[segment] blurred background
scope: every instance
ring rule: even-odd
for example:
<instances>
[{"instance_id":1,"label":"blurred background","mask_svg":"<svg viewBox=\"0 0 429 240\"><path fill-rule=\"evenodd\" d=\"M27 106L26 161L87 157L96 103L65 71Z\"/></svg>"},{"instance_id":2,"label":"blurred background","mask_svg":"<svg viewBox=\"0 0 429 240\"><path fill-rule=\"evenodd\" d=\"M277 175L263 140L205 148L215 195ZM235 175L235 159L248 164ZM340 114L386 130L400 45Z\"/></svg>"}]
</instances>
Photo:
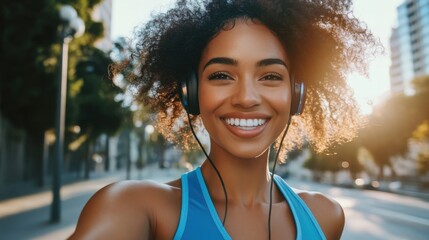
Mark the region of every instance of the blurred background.
<instances>
[{"instance_id":1,"label":"blurred background","mask_svg":"<svg viewBox=\"0 0 429 240\"><path fill-rule=\"evenodd\" d=\"M199 164L204 158L199 150L184 152L165 140L158 132L151 121L154 117L144 107L133 102L130 84L122 75L109 79L108 68L111 63L128 61L134 29L149 20L151 13L167 9L175 1L123 0L60 0L56 1L2 0L0 11L1 62L0 73L0 239L64 239L72 233L81 209L94 192L109 183L125 179L150 179L163 182L176 178ZM347 216L343 239L428 239L429 233L429 0L353 0L355 15L366 23L368 27L379 39L384 48L384 53L368 60L370 64L367 77L355 73L349 74L349 81L367 118L367 123L352 142L334 147L328 153L317 155L310 146L288 153L288 161L275 172L285 178L293 187L327 193L341 203Z\"/></svg>"}]
</instances>

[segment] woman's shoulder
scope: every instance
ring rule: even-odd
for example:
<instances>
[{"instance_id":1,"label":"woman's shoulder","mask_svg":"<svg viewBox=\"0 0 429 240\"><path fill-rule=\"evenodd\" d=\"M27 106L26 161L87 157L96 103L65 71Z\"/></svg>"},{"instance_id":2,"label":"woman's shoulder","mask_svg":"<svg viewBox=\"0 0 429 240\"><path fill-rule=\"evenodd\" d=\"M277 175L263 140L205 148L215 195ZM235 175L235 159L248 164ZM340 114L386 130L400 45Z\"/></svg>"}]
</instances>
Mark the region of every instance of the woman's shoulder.
<instances>
[{"instance_id":1,"label":"woman's shoulder","mask_svg":"<svg viewBox=\"0 0 429 240\"><path fill-rule=\"evenodd\" d=\"M334 199L323 194L318 192L304 191L294 189L302 200L303 200L310 209L312 213L315 217L322 229L327 239L340 239L343 229L345 221L344 213L342 208L340 204Z\"/></svg>"},{"instance_id":2,"label":"woman's shoulder","mask_svg":"<svg viewBox=\"0 0 429 240\"><path fill-rule=\"evenodd\" d=\"M180 179L167 183L160 183L148 180L140 181L133 181L127 180L110 184L96 192L86 204L79 218L75 233L72 235L78 239L85 236L96 236L101 238L106 237L115 239L115 236L126 239L141 238L142 233L148 238L153 238L152 234L159 231L152 227L157 225L155 222L158 217L178 212L180 212L180 200L181 194Z\"/></svg>"},{"instance_id":3,"label":"woman's shoulder","mask_svg":"<svg viewBox=\"0 0 429 240\"><path fill-rule=\"evenodd\" d=\"M99 202L103 202L114 205L119 208L123 207L125 208L130 207L137 208L143 210L147 208L153 209L157 205L164 203L163 200L167 200L176 195L180 194L180 179L167 183L161 183L150 180L144 180L140 181L134 180L126 180L113 183L101 189L92 197L90 201Z\"/></svg>"},{"instance_id":4,"label":"woman's shoulder","mask_svg":"<svg viewBox=\"0 0 429 240\"><path fill-rule=\"evenodd\" d=\"M96 194L107 194L106 198L107 197L116 197L120 198L129 197L145 197L145 200L150 195L155 197L159 195L170 194L176 191L180 190L180 179L177 179L167 183L161 183L156 181L150 180L125 180L113 183L99 190Z\"/></svg>"}]
</instances>

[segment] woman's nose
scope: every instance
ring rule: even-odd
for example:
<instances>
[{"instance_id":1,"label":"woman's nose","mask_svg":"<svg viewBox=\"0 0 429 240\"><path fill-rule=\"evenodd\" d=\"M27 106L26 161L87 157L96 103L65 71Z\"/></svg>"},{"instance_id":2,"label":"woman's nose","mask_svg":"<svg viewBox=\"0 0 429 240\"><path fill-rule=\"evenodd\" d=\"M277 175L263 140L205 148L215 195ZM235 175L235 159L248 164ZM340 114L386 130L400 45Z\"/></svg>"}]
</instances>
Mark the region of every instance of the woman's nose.
<instances>
[{"instance_id":1,"label":"woman's nose","mask_svg":"<svg viewBox=\"0 0 429 240\"><path fill-rule=\"evenodd\" d=\"M261 96L257 86L254 80L242 80L244 81L239 81L239 82L236 86L236 88L232 97L232 105L243 108L250 108L259 105L261 102Z\"/></svg>"}]
</instances>

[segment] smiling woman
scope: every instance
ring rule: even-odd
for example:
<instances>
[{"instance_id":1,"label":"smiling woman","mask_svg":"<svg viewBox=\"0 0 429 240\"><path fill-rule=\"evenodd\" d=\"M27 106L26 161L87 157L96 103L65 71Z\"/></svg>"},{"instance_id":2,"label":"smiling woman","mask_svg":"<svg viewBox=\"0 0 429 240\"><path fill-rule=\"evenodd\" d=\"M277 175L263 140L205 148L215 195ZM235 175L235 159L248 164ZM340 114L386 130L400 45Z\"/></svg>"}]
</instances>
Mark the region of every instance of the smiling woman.
<instances>
[{"instance_id":1,"label":"smiling woman","mask_svg":"<svg viewBox=\"0 0 429 240\"><path fill-rule=\"evenodd\" d=\"M349 69L364 68L364 50L376 42L358 20L350 17L350 1L264 0L181 0L167 13L158 15L137 33L138 45L133 56L139 67L129 76L138 90L137 100L150 107L158 114L158 126L167 137L180 139L182 144L193 139L187 135L195 134L194 127L204 128L208 132L210 140L210 153L202 149L208 158L203 164L179 179L163 184L144 181L115 183L97 192L84 208L72 239L90 238L135 239L339 239L344 225L344 215L341 207L336 201L319 193L300 191L289 187L284 180L270 172L268 166L270 146L277 145L277 154L299 142L302 132L310 143L322 150L331 143L344 141L353 136L359 124L358 108L344 76ZM116 66L116 72L127 66ZM287 132L286 147L282 145ZM183 127L183 120L190 125Z\"/></svg>"}]
</instances>

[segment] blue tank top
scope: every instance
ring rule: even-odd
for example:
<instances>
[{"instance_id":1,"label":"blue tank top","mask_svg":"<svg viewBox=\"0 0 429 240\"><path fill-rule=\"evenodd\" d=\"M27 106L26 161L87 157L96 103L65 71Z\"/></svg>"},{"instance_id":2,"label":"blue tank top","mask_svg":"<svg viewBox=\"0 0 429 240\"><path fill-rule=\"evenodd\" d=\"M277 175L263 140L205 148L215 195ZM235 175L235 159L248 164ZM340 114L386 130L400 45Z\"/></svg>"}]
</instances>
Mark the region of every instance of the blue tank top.
<instances>
[{"instance_id":1,"label":"blue tank top","mask_svg":"<svg viewBox=\"0 0 429 240\"><path fill-rule=\"evenodd\" d=\"M219 240L223 239L228 240L232 239L224 227L219 217L211 199L199 166L195 170L182 175L181 179L182 183L182 203L179 224L173 240L185 239L184 240L206 239L204 240ZM313 240L322 239L326 239L319 225L310 210L303 201L286 183L281 177L275 175L274 181L289 204L296 226L296 240L302 240L309 239Z\"/></svg>"}]
</instances>

